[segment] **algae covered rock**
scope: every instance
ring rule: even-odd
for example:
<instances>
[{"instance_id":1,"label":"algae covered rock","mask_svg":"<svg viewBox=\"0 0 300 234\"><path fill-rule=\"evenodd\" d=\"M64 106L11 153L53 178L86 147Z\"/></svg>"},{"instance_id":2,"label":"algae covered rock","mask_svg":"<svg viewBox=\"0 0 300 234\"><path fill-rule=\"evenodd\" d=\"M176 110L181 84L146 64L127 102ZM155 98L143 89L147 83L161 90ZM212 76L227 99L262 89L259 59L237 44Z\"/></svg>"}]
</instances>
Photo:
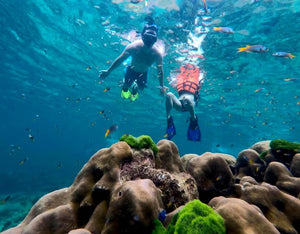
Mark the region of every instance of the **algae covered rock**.
<instances>
[{"instance_id":1,"label":"algae covered rock","mask_svg":"<svg viewBox=\"0 0 300 234\"><path fill-rule=\"evenodd\" d=\"M278 161L284 164L289 168L293 159L294 155L300 152L300 143L294 142L290 142L286 140L280 139L275 139L270 142L270 147L271 149L265 157L268 164L272 161Z\"/></svg>"},{"instance_id":2,"label":"algae covered rock","mask_svg":"<svg viewBox=\"0 0 300 234\"><path fill-rule=\"evenodd\" d=\"M195 200L190 202L180 211L174 216L168 228L167 233L170 234L192 233L203 234L213 234L217 233L219 234L226 233L225 225L223 218L210 207L203 203L198 200Z\"/></svg>"},{"instance_id":3,"label":"algae covered rock","mask_svg":"<svg viewBox=\"0 0 300 234\"><path fill-rule=\"evenodd\" d=\"M158 150L157 146L156 145L153 141L151 137L146 135L142 135L138 137L137 138L131 135L125 134L118 140L120 141L124 141L133 148L138 149L144 149L142 148L150 149L155 153L153 154L157 154Z\"/></svg>"},{"instance_id":4,"label":"algae covered rock","mask_svg":"<svg viewBox=\"0 0 300 234\"><path fill-rule=\"evenodd\" d=\"M290 142L286 140L280 139L275 139L270 142L270 146L272 150L290 150L296 152L294 153L300 152L300 143L294 142Z\"/></svg>"}]
</instances>

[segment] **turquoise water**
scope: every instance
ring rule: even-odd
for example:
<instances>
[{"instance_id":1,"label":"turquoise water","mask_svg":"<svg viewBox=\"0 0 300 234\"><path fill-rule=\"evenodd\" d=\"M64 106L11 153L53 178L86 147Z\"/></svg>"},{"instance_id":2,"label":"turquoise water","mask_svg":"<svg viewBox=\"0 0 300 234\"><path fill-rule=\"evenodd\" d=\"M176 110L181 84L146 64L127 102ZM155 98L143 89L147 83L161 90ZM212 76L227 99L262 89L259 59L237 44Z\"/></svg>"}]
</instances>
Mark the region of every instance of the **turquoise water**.
<instances>
[{"instance_id":1,"label":"turquoise water","mask_svg":"<svg viewBox=\"0 0 300 234\"><path fill-rule=\"evenodd\" d=\"M182 1L147 1L148 5L143 1L135 5L128 1L74 0L53 1L31 0L0 0L0 51L1 130L0 153L1 157L0 172L0 201L10 195L6 202L0 205L0 231L15 225L22 220L28 210L40 195L72 184L74 178L83 165L97 150L109 146L118 140L120 136L127 133L137 136L144 134L150 135L156 143L164 136L166 125L164 99L159 93L155 68L150 69L148 86L136 102L129 102L120 98L120 83L123 77L123 67L118 68L101 84L98 78L98 71L105 68L123 51L126 40L122 38L132 30L142 30L145 16L151 14L159 26L159 37L165 44L164 70L166 78L171 71L180 67L176 45L187 40L187 30L192 30L203 22L210 24L202 46L204 59L199 59L199 66L207 73L196 110L202 134L202 141L197 143L186 141L188 113L172 112L178 133L173 139L182 155L186 153L222 152L236 156L242 150L259 141L278 138L299 142L300 92L299 58L300 2L295 0L221 1L206 1L209 9L211 19L205 20L199 16L200 21L197 25ZM270 49L265 53L237 53L237 48L261 43ZM211 30L219 26L234 28L235 34L225 34ZM272 56L277 51L289 52L296 56L292 59ZM105 130L115 123L119 126L116 132L104 138ZM19 208L20 213L15 220L5 220L17 213ZM199 11L203 9L202 1L198 1ZM111 88L106 93L104 88Z\"/></svg>"}]
</instances>

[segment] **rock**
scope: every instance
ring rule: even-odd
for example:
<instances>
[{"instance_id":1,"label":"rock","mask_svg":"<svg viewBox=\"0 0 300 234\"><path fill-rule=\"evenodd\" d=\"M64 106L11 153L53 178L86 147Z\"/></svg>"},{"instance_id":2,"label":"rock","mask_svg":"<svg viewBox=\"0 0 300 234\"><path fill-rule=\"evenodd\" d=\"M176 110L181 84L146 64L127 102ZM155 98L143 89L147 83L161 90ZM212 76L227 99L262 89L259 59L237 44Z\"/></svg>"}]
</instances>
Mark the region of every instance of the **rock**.
<instances>
[{"instance_id":1,"label":"rock","mask_svg":"<svg viewBox=\"0 0 300 234\"><path fill-rule=\"evenodd\" d=\"M300 153L297 153L293 158L290 168L290 170L293 175L293 176L298 177L300 177Z\"/></svg>"},{"instance_id":2,"label":"rock","mask_svg":"<svg viewBox=\"0 0 300 234\"><path fill-rule=\"evenodd\" d=\"M71 231L67 234L93 234L91 232L86 229L76 229Z\"/></svg>"},{"instance_id":3,"label":"rock","mask_svg":"<svg viewBox=\"0 0 300 234\"><path fill-rule=\"evenodd\" d=\"M266 151L270 150L270 142L272 141L268 140L266 141L261 141L256 143L249 148L249 149L253 149L254 150L259 154L260 154Z\"/></svg>"},{"instance_id":4,"label":"rock","mask_svg":"<svg viewBox=\"0 0 300 234\"><path fill-rule=\"evenodd\" d=\"M207 203L213 197L222 195L230 193L230 189L233 184L233 175L226 161L222 157L215 155L211 153L208 153L202 156L192 158L189 162L187 167L187 171L195 178L197 185L199 194L199 198L202 202Z\"/></svg>"},{"instance_id":5,"label":"rock","mask_svg":"<svg viewBox=\"0 0 300 234\"><path fill-rule=\"evenodd\" d=\"M266 173L265 171L264 181L273 185L276 185L279 189L288 193L296 197L299 195L300 191L300 178L293 177L291 173L285 165L279 162L271 162L267 168Z\"/></svg>"},{"instance_id":6,"label":"rock","mask_svg":"<svg viewBox=\"0 0 300 234\"><path fill-rule=\"evenodd\" d=\"M252 148L241 151L236 161L231 155L207 152L201 155L193 154L188 154L181 158L177 147L173 142L166 140L161 140L157 147L149 136L143 136L136 138L129 135L123 135L122 140L108 148L102 149L92 156L79 172L71 186L50 193L39 199L22 222L16 227L6 230L2 234L53 233L86 234L91 233L97 234L112 233L152 233L152 229L156 233L169 233L172 228L192 229L180 221L176 227L182 210L188 206L197 213L198 205L189 206L188 202L200 199L203 203L208 203L225 217L227 229L227 233L279 233L274 229L274 225L280 233L300 233L300 179L292 175L299 175L299 162L298 143L287 144L282 140L274 141L270 149L259 156L258 152L266 149L262 143L255 144ZM191 228L198 233L202 230L202 221ZM206 227L212 224L210 219L205 219ZM265 171L265 162L259 157L265 157L268 163ZM210 233L212 229L208 228L204 233ZM234 174L237 178L234 185ZM189 221L194 218L187 216ZM286 155L288 160L282 160ZM279 162L284 161L285 165Z\"/></svg>"},{"instance_id":7,"label":"rock","mask_svg":"<svg viewBox=\"0 0 300 234\"><path fill-rule=\"evenodd\" d=\"M54 233L59 234L63 234L67 233L72 230L72 229L77 228L77 218L74 210L70 204L66 204L68 205L63 205L59 206L56 208L48 210L39 215L31 221L28 225L23 228L22 234L28 234L37 233L50 234Z\"/></svg>"},{"instance_id":8,"label":"rock","mask_svg":"<svg viewBox=\"0 0 300 234\"><path fill-rule=\"evenodd\" d=\"M226 229L226 233L231 234L250 234L248 233L263 234L267 233L270 234L279 234L280 232L276 229L274 225L265 218L260 209L256 206L250 204L240 199L235 198L215 197L210 201L208 205L209 205L218 213L222 216L225 221Z\"/></svg>"},{"instance_id":9,"label":"rock","mask_svg":"<svg viewBox=\"0 0 300 234\"><path fill-rule=\"evenodd\" d=\"M158 164L153 161L154 156L152 150L144 150L142 151L133 149L133 160L124 164L121 170L120 176L122 181L127 181L139 179L151 179L158 189L159 188L162 192L162 200L164 205L167 212L171 212L178 207L185 204L189 201L196 199L198 199L198 192L196 182L192 176L184 172L180 173L171 173L165 170L161 169L157 169L153 166Z\"/></svg>"},{"instance_id":10,"label":"rock","mask_svg":"<svg viewBox=\"0 0 300 234\"><path fill-rule=\"evenodd\" d=\"M106 211L104 203L109 201L111 193L120 183L120 166L126 161L132 159L132 151L128 144L124 142L119 142L108 148L99 150L96 154L94 154L77 175L72 186L52 192L42 197L32 208L22 223L18 227L7 230L6 234L11 233L17 233L21 230L24 233L67 233L74 229L87 225L92 230L104 226ZM94 222L100 218L100 220Z\"/></svg>"},{"instance_id":11,"label":"rock","mask_svg":"<svg viewBox=\"0 0 300 234\"><path fill-rule=\"evenodd\" d=\"M128 181L124 183L114 190L111 199L107 213L107 222L101 234L114 233L145 233L143 234L152 233L153 228L152 223L153 219L157 218L159 214L163 208L163 204L161 198L161 191L158 189L156 187L152 181L148 179L141 179L143 180Z\"/></svg>"},{"instance_id":12,"label":"rock","mask_svg":"<svg viewBox=\"0 0 300 234\"><path fill-rule=\"evenodd\" d=\"M300 143L295 142L291 142L281 139L274 139L276 140L272 140L270 143L271 150L270 151L273 156L274 156L275 160L276 161L280 162L287 166L289 169L291 164L291 163L295 154L299 152L300 152Z\"/></svg>"},{"instance_id":13,"label":"rock","mask_svg":"<svg viewBox=\"0 0 300 234\"><path fill-rule=\"evenodd\" d=\"M182 156L181 159L181 160L183 164L183 166L185 170L187 169L187 165L190 160L195 157L199 157L199 155L195 154L186 154Z\"/></svg>"},{"instance_id":14,"label":"rock","mask_svg":"<svg viewBox=\"0 0 300 234\"><path fill-rule=\"evenodd\" d=\"M163 169L171 173L176 173L185 172L182 161L181 161L177 146L176 146L174 142L167 140L161 140L157 143L158 149L158 153L155 160L157 170L158 169Z\"/></svg>"},{"instance_id":15,"label":"rock","mask_svg":"<svg viewBox=\"0 0 300 234\"><path fill-rule=\"evenodd\" d=\"M245 186L242 194L241 199L251 204L258 206L268 220L273 223L280 233L293 233L295 234L300 232L300 200L292 196L280 191L276 186L271 185L267 183L263 183L260 185L255 185L249 184Z\"/></svg>"},{"instance_id":16,"label":"rock","mask_svg":"<svg viewBox=\"0 0 300 234\"><path fill-rule=\"evenodd\" d=\"M244 183L249 183L254 185L258 185L259 184L253 177L247 176L243 176L245 177L242 177L239 183L242 185L246 184Z\"/></svg>"},{"instance_id":17,"label":"rock","mask_svg":"<svg viewBox=\"0 0 300 234\"><path fill-rule=\"evenodd\" d=\"M264 161L259 158L259 154L255 151L251 149L247 149L240 152L237 158L236 165L236 174L237 174L236 178L236 182L239 182L240 179L245 176L250 176L252 177L259 182L263 181L263 177L265 169L265 165Z\"/></svg>"}]
</instances>

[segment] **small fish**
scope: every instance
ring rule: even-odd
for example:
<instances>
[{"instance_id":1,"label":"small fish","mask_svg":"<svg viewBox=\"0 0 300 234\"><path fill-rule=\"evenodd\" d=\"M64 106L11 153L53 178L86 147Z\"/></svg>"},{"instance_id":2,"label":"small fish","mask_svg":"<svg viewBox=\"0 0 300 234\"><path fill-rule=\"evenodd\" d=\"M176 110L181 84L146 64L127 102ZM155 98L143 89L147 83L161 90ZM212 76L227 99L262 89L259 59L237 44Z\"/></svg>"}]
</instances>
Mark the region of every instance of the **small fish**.
<instances>
[{"instance_id":1,"label":"small fish","mask_svg":"<svg viewBox=\"0 0 300 234\"><path fill-rule=\"evenodd\" d=\"M33 143L34 139L33 135L29 134L28 135L29 138Z\"/></svg>"},{"instance_id":2,"label":"small fish","mask_svg":"<svg viewBox=\"0 0 300 234\"><path fill-rule=\"evenodd\" d=\"M59 161L57 167L57 168L61 168L62 164L61 161Z\"/></svg>"},{"instance_id":3,"label":"small fish","mask_svg":"<svg viewBox=\"0 0 300 234\"><path fill-rule=\"evenodd\" d=\"M4 204L5 203L10 199L10 195L9 194L6 198L0 201L0 205Z\"/></svg>"},{"instance_id":4,"label":"small fish","mask_svg":"<svg viewBox=\"0 0 300 234\"><path fill-rule=\"evenodd\" d=\"M265 89L263 88L258 88L260 89L256 89L255 92L256 93L261 91Z\"/></svg>"},{"instance_id":5,"label":"small fish","mask_svg":"<svg viewBox=\"0 0 300 234\"><path fill-rule=\"evenodd\" d=\"M110 90L110 87L106 87L104 90L104 92L106 92Z\"/></svg>"},{"instance_id":6,"label":"small fish","mask_svg":"<svg viewBox=\"0 0 300 234\"><path fill-rule=\"evenodd\" d=\"M267 52L269 50L266 46L262 45L251 45L253 46L248 45L245 47L238 48L238 53L246 51L244 52L254 52L258 53Z\"/></svg>"},{"instance_id":7,"label":"small fish","mask_svg":"<svg viewBox=\"0 0 300 234\"><path fill-rule=\"evenodd\" d=\"M218 181L222 179L222 176L218 176L216 179L216 181Z\"/></svg>"},{"instance_id":8,"label":"small fish","mask_svg":"<svg viewBox=\"0 0 300 234\"><path fill-rule=\"evenodd\" d=\"M283 57L292 59L297 56L290 54L292 53L282 52L276 52L272 54L272 56L279 57Z\"/></svg>"},{"instance_id":9,"label":"small fish","mask_svg":"<svg viewBox=\"0 0 300 234\"><path fill-rule=\"evenodd\" d=\"M29 158L27 157L18 163L20 164L18 165L22 165L27 161L28 161Z\"/></svg>"},{"instance_id":10,"label":"small fish","mask_svg":"<svg viewBox=\"0 0 300 234\"><path fill-rule=\"evenodd\" d=\"M167 211L163 209L159 214L158 219L163 223L165 221L167 212L165 212Z\"/></svg>"},{"instance_id":11,"label":"small fish","mask_svg":"<svg viewBox=\"0 0 300 234\"><path fill-rule=\"evenodd\" d=\"M110 134L114 132L118 129L118 125L115 124L113 125L108 129L107 130L105 134L105 138Z\"/></svg>"},{"instance_id":12,"label":"small fish","mask_svg":"<svg viewBox=\"0 0 300 234\"><path fill-rule=\"evenodd\" d=\"M93 67L89 66L85 69L88 70L93 69L91 68Z\"/></svg>"},{"instance_id":13,"label":"small fish","mask_svg":"<svg viewBox=\"0 0 300 234\"><path fill-rule=\"evenodd\" d=\"M233 34L234 32L232 28L228 27L214 27L213 30L216 31L220 32L225 33Z\"/></svg>"},{"instance_id":14,"label":"small fish","mask_svg":"<svg viewBox=\"0 0 300 234\"><path fill-rule=\"evenodd\" d=\"M254 161L250 159L246 156L244 156L244 158L249 164L253 164L254 162Z\"/></svg>"},{"instance_id":15,"label":"small fish","mask_svg":"<svg viewBox=\"0 0 300 234\"><path fill-rule=\"evenodd\" d=\"M173 204L175 200L173 195L167 205L168 208Z\"/></svg>"},{"instance_id":16,"label":"small fish","mask_svg":"<svg viewBox=\"0 0 300 234\"><path fill-rule=\"evenodd\" d=\"M283 80L287 81L295 81L299 79L296 78L287 78Z\"/></svg>"},{"instance_id":17,"label":"small fish","mask_svg":"<svg viewBox=\"0 0 300 234\"><path fill-rule=\"evenodd\" d=\"M102 110L98 112L100 113L98 114L102 114L106 111Z\"/></svg>"}]
</instances>

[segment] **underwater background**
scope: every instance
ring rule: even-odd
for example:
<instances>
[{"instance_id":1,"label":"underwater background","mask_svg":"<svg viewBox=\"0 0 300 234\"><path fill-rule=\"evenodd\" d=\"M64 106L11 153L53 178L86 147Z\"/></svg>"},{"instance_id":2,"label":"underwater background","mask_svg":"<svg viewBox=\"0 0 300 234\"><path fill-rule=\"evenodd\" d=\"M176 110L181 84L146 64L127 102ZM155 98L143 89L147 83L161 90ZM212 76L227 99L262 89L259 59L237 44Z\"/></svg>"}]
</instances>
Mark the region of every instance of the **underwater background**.
<instances>
[{"instance_id":1,"label":"underwater background","mask_svg":"<svg viewBox=\"0 0 300 234\"><path fill-rule=\"evenodd\" d=\"M178 134L172 139L176 144L181 156L187 153L221 152L237 156L240 151L249 147L258 141L282 138L289 141L299 141L300 135L300 64L299 60L300 42L300 0L206 0L209 13L205 13L202 1L144 0L134 4L127 0L44 0L0 0L0 62L0 101L0 129L1 133L0 148L0 231L13 227L22 221L33 204L43 195L51 191L71 185L77 173L95 152L116 142L124 133L136 136L150 135L155 143L164 138L166 128L166 118L164 98L159 93L155 66L150 70L147 87L136 102L124 101L120 96L124 65L121 66L102 82L98 77L99 71L108 68L112 62L130 42L129 37L134 30L141 31L145 23L145 17L151 14L159 28L159 39L163 42L165 50L164 62L165 86L170 73L180 67L183 55L178 52L178 45L185 46L190 31L196 35L195 28L200 28L199 36L206 34L201 45L203 58L198 58L198 64L206 73L196 110L202 135L202 142L191 142L186 139L188 113L172 112ZM270 51L263 53L237 53L238 48L257 44L267 46ZM236 33L230 34L214 31L212 27L231 27ZM297 57L291 58L271 56L277 52L289 52ZM104 135L107 129L115 123L119 128L105 139ZM173 93L177 92L168 86Z\"/></svg>"}]
</instances>

